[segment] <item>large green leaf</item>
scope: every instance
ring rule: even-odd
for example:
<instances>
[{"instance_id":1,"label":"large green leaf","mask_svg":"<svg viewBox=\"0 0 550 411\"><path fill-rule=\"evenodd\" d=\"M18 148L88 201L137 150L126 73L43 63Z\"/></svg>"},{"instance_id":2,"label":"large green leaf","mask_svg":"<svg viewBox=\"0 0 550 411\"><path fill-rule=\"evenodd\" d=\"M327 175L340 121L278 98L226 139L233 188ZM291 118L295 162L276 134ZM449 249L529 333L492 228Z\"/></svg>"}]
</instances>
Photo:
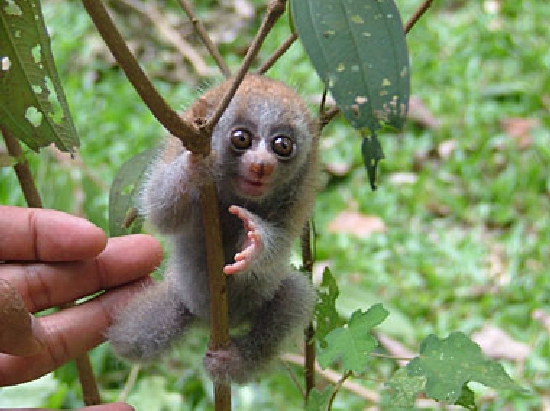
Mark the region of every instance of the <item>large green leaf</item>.
<instances>
[{"instance_id":1,"label":"large green leaf","mask_svg":"<svg viewBox=\"0 0 550 411\"><path fill-rule=\"evenodd\" d=\"M372 132L378 129L383 124L390 125L398 129L402 127L407 113L410 89L409 62L403 27L398 10L392 0L291 0L292 19L304 47L316 70L331 92L337 104L353 127L360 129L367 128Z\"/></svg>"},{"instance_id":2,"label":"large green leaf","mask_svg":"<svg viewBox=\"0 0 550 411\"><path fill-rule=\"evenodd\" d=\"M421 343L420 356L413 359L406 367L410 376L423 376L427 378L425 390L428 397L453 404L459 400L466 401L469 393L464 392L464 385L471 381L477 382L496 389L522 390L508 375L501 364L485 358L480 347L461 332L453 332L445 339L440 339L434 335L430 335Z\"/></svg>"},{"instance_id":3,"label":"large green leaf","mask_svg":"<svg viewBox=\"0 0 550 411\"><path fill-rule=\"evenodd\" d=\"M136 206L136 199L142 179L149 165L157 150L151 149L140 153L134 156L124 163L117 172L109 193L109 236L114 237L140 231L143 218L139 218L131 228L127 227L125 223L129 213Z\"/></svg>"},{"instance_id":4,"label":"large green leaf","mask_svg":"<svg viewBox=\"0 0 550 411\"><path fill-rule=\"evenodd\" d=\"M54 143L61 151L73 151L80 144L57 73L51 51L50 42L45 26L39 0L0 0L0 125L35 151L44 146Z\"/></svg>"}]
</instances>

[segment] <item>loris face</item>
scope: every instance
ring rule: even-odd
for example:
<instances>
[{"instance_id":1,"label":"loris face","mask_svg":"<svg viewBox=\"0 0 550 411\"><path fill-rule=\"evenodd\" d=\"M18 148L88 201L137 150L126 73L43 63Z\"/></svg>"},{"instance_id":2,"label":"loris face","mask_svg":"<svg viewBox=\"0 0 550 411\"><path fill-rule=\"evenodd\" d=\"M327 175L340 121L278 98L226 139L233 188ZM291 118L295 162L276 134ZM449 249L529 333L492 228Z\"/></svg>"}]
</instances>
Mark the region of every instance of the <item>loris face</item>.
<instances>
[{"instance_id":1,"label":"loris face","mask_svg":"<svg viewBox=\"0 0 550 411\"><path fill-rule=\"evenodd\" d=\"M284 163L289 162L296 153L296 143L290 135L278 133L263 138L255 134L255 130L241 126L237 126L230 131L230 148L237 160L237 173L234 177L234 187L239 195L246 198L262 198L273 191L275 183L280 167L285 167Z\"/></svg>"},{"instance_id":2,"label":"loris face","mask_svg":"<svg viewBox=\"0 0 550 411\"><path fill-rule=\"evenodd\" d=\"M300 97L292 90L280 82L250 75L244 81L230 105L222 117L214 134L214 149L220 152L223 159L223 171L222 184L230 184L234 193L242 198L260 201L282 189L294 180L304 164L312 145L311 122L308 111Z\"/></svg>"}]
</instances>

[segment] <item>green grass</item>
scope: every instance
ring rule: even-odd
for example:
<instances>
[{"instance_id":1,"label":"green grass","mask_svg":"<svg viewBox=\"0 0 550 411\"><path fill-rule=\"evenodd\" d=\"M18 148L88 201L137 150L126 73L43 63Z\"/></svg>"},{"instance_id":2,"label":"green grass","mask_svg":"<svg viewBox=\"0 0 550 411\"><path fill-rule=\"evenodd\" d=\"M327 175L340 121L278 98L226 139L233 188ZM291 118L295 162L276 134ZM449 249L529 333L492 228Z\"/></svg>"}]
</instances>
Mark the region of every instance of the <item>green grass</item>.
<instances>
[{"instance_id":1,"label":"green grass","mask_svg":"<svg viewBox=\"0 0 550 411\"><path fill-rule=\"evenodd\" d=\"M316 211L318 260L328 261L341 286L340 305L344 311L382 300L392 313L384 332L405 343L415 353L421 340L432 332L443 338L453 331L474 332L487 323L497 326L532 349L526 362L502 361L513 378L530 391L526 395L505 392L482 397L482 409L542 409L542 400L550 400L550 345L547 330L531 316L538 308L550 314L550 115L550 52L548 48L550 9L545 2L534 1L502 2L500 11L492 15L482 7L492 2L454 2L455 8L437 3L407 37L411 59L413 91L441 123L438 129L424 129L409 122L401 135L381 135L386 158L381 164L378 190L372 193L361 160L359 135L339 120L324 132L323 159L327 162L344 162L352 166L347 176L327 179L328 185L318 197ZM53 47L74 119L83 143L79 155L84 165L60 163L46 151L29 157L46 206L82 214L106 229L107 189L117 169L126 159L158 142L163 132L122 76L104 62L90 57L93 29L77 3L52 3L46 7L48 25L53 29ZM147 375L161 375L165 380L154 393L174 405L173 393L183 392L182 403L194 409L209 409L209 388L199 367L206 335L197 335L182 345L182 357L174 356L149 369ZM299 409L302 400L284 371L235 392L236 409ZM299 86L304 95L320 94L319 83L298 43L268 74ZM327 225L340 211L354 207L362 213L382 218L387 230L364 238L328 232ZM114 360L103 346L91 354L106 398L114 400L127 371L126 366ZM538 119L539 124L530 131L531 144L521 148L502 126L502 120L518 117ZM156 84L175 108L192 99L195 87L156 79ZM55 374L64 393L63 405L75 407L80 402L74 371L69 364ZM0 168L0 204L24 204L10 170ZM392 369L391 361L375 359L365 381L359 382L379 392ZM369 405L356 395L343 391L334 405L337 410L360 410ZM283 22L270 36L266 48L271 51L289 33ZM447 158L434 155L441 143L455 140L456 148ZM414 173L414 183L394 183L393 173ZM420 2L399 2L403 17L407 19ZM144 61L144 68L154 68L154 62Z\"/></svg>"}]
</instances>

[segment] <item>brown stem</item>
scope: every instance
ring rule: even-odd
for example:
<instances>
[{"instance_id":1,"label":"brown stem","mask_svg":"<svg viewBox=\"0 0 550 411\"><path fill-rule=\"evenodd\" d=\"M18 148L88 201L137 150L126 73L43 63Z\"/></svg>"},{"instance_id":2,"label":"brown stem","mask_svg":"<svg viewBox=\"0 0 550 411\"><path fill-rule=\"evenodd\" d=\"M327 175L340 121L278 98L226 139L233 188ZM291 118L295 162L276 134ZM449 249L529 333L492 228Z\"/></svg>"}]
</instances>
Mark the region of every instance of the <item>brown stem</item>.
<instances>
[{"instance_id":1,"label":"brown stem","mask_svg":"<svg viewBox=\"0 0 550 411\"><path fill-rule=\"evenodd\" d=\"M347 371L340 379L335 386L332 393L329 403L328 409L332 411L332 406L336 396L338 392L346 380L352 375L352 371Z\"/></svg>"},{"instance_id":2,"label":"brown stem","mask_svg":"<svg viewBox=\"0 0 550 411\"><path fill-rule=\"evenodd\" d=\"M275 51L261 66L257 71L258 74L265 74L274 64L290 47L297 39L298 37L297 33L292 33Z\"/></svg>"},{"instance_id":3,"label":"brown stem","mask_svg":"<svg viewBox=\"0 0 550 411\"><path fill-rule=\"evenodd\" d=\"M114 24L102 2L97 0L82 0L84 7L92 19L98 31L111 51L120 66L142 99L159 122L172 134L181 140L184 146L194 153L206 155L210 152L210 141L206 134L194 124L183 121L180 117L166 102L154 87L137 62Z\"/></svg>"},{"instance_id":4,"label":"brown stem","mask_svg":"<svg viewBox=\"0 0 550 411\"><path fill-rule=\"evenodd\" d=\"M101 403L101 400L97 384L89 357L87 354L85 354L74 359L77 369L81 386L82 386L83 398L84 403L86 406L97 405Z\"/></svg>"},{"instance_id":5,"label":"brown stem","mask_svg":"<svg viewBox=\"0 0 550 411\"><path fill-rule=\"evenodd\" d=\"M407 35L416 23L428 9L431 5L433 1L434 0L425 0L422 4L408 21L405 26L405 27L404 31Z\"/></svg>"},{"instance_id":6,"label":"brown stem","mask_svg":"<svg viewBox=\"0 0 550 411\"><path fill-rule=\"evenodd\" d=\"M32 208L42 208L42 202L27 161L24 156L21 146L16 138L4 128L1 129L8 154L12 157L16 159L17 163L13 167L23 193L27 205Z\"/></svg>"},{"instance_id":7,"label":"brown stem","mask_svg":"<svg viewBox=\"0 0 550 411\"><path fill-rule=\"evenodd\" d=\"M223 113L229 104L239 86L247 72L252 62L256 57L263 42L275 23L284 12L286 4L286 0L270 0L267 8L267 12L264 18L256 36L249 48L241 66L235 77L231 87L224 96L220 104L205 126L205 129L211 131L215 126Z\"/></svg>"},{"instance_id":8,"label":"brown stem","mask_svg":"<svg viewBox=\"0 0 550 411\"><path fill-rule=\"evenodd\" d=\"M370 390L359 384L349 380L346 380L341 387L347 390L374 404L378 404L380 401L380 395L376 392ZM316 362L315 369L317 375L322 379L333 384L337 384L342 377L340 373L329 368L323 369ZM288 353L281 356L283 360L296 365L302 365L304 360L302 356Z\"/></svg>"},{"instance_id":9,"label":"brown stem","mask_svg":"<svg viewBox=\"0 0 550 411\"><path fill-rule=\"evenodd\" d=\"M311 322L305 332L304 350L305 354L304 361L305 387L305 398L306 402L312 389L315 387L315 347L314 336L315 332L313 324ZM303 269L308 272L311 281L313 265L313 257L311 239L311 224L308 220L303 229L301 238L302 260Z\"/></svg>"},{"instance_id":10,"label":"brown stem","mask_svg":"<svg viewBox=\"0 0 550 411\"><path fill-rule=\"evenodd\" d=\"M33 177L20 145L17 139L9 133L6 129L2 128L2 133L8 153L17 160L17 164L13 166L28 207L35 208L42 208L42 202L34 181ZM83 397L85 405L95 405L100 404L100 397L97 385L88 355L85 354L75 359L83 394Z\"/></svg>"},{"instance_id":11,"label":"brown stem","mask_svg":"<svg viewBox=\"0 0 550 411\"><path fill-rule=\"evenodd\" d=\"M225 77L227 78L231 76L231 73L229 68L221 56L218 49L214 44L210 38L204 26L200 20L199 20L194 12L192 5L186 0L177 0L191 21L196 32L199 36L203 42L213 58Z\"/></svg>"},{"instance_id":12,"label":"brown stem","mask_svg":"<svg viewBox=\"0 0 550 411\"><path fill-rule=\"evenodd\" d=\"M220 231L219 211L216 187L212 180L201 187L200 200L206 247L206 257L208 269L210 292L210 319L211 323L210 349L215 350L227 348L230 342L226 289L226 280L223 272L224 258L222 241ZM221 382L214 382L215 411L231 411L231 395L230 384Z\"/></svg>"},{"instance_id":13,"label":"brown stem","mask_svg":"<svg viewBox=\"0 0 550 411\"><path fill-rule=\"evenodd\" d=\"M156 26L157 31L162 37L176 48L180 54L188 60L199 75L204 76L213 74L213 70L206 63L200 54L187 42L179 34L159 11L153 2L149 2L145 3L138 0L120 0L124 3L138 12Z\"/></svg>"}]
</instances>

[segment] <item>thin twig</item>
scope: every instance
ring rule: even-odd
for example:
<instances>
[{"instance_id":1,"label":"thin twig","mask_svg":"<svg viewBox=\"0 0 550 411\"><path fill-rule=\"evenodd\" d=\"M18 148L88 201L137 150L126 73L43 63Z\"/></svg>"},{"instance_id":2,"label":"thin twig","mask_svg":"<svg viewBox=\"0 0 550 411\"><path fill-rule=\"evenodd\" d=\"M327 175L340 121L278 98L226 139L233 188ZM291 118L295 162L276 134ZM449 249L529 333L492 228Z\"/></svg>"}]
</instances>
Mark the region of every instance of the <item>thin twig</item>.
<instances>
[{"instance_id":1,"label":"thin twig","mask_svg":"<svg viewBox=\"0 0 550 411\"><path fill-rule=\"evenodd\" d=\"M176 48L180 54L186 58L192 65L197 73L202 76L213 75L213 69L208 66L200 54L184 39L180 35L167 21L167 20L158 10L153 2L144 3L138 0L121 0L123 3L137 11L153 23L162 37Z\"/></svg>"},{"instance_id":2,"label":"thin twig","mask_svg":"<svg viewBox=\"0 0 550 411\"><path fill-rule=\"evenodd\" d=\"M352 374L352 372L351 371L347 371L338 381L335 385L330 399L329 402L328 409L332 411L332 405L335 399L337 394L344 383Z\"/></svg>"},{"instance_id":3,"label":"thin twig","mask_svg":"<svg viewBox=\"0 0 550 411\"><path fill-rule=\"evenodd\" d=\"M265 74L274 64L290 47L297 39L298 37L297 33L292 33L275 51L261 66L257 71L258 74Z\"/></svg>"},{"instance_id":4,"label":"thin twig","mask_svg":"<svg viewBox=\"0 0 550 411\"><path fill-rule=\"evenodd\" d=\"M229 68L223 59L218 49L214 44L210 38L204 26L200 20L199 20L194 12L192 5L186 0L178 0L179 3L192 23L194 28L196 32L203 42L223 74L227 78L231 76L231 73Z\"/></svg>"},{"instance_id":5,"label":"thin twig","mask_svg":"<svg viewBox=\"0 0 550 411\"><path fill-rule=\"evenodd\" d=\"M333 107L320 115L319 122L319 126L321 131L325 126L327 126L339 113L340 115L340 111L338 107Z\"/></svg>"},{"instance_id":6,"label":"thin twig","mask_svg":"<svg viewBox=\"0 0 550 411\"><path fill-rule=\"evenodd\" d=\"M206 134L194 124L183 121L180 117L166 102L154 87L137 62L110 17L102 1L92 0L82 0L84 7L92 19L97 29L114 56L116 60L146 105L157 119L171 134L180 139L185 147L194 153L206 155L210 152L210 140Z\"/></svg>"},{"instance_id":7,"label":"thin twig","mask_svg":"<svg viewBox=\"0 0 550 411\"><path fill-rule=\"evenodd\" d=\"M304 339L304 350L305 354L304 363L305 392L305 396L304 398L306 402L312 389L315 387L315 343L314 338L315 332L313 323L310 323L305 332ZM304 270L309 274L310 280L312 280L313 258L311 235L311 224L308 220L303 229L301 238L302 258L302 265Z\"/></svg>"},{"instance_id":8,"label":"thin twig","mask_svg":"<svg viewBox=\"0 0 550 411\"><path fill-rule=\"evenodd\" d=\"M405 27L404 31L407 35L416 23L428 9L431 5L433 1L434 0L425 0L422 4L408 21L405 26Z\"/></svg>"},{"instance_id":9,"label":"thin twig","mask_svg":"<svg viewBox=\"0 0 550 411\"><path fill-rule=\"evenodd\" d=\"M82 387L83 401L86 406L97 405L101 403L99 391L95 377L93 373L93 369L88 355L87 353L75 358L75 362L81 386ZM74 305L74 303L70 305Z\"/></svg>"},{"instance_id":10,"label":"thin twig","mask_svg":"<svg viewBox=\"0 0 550 411\"><path fill-rule=\"evenodd\" d=\"M8 154L18 162L13 167L23 193L27 205L32 208L42 208L42 202L27 161L24 156L23 151L19 142L7 129L1 127L1 130L5 143Z\"/></svg>"},{"instance_id":11,"label":"thin twig","mask_svg":"<svg viewBox=\"0 0 550 411\"><path fill-rule=\"evenodd\" d=\"M35 208L42 208L42 201L34 181L33 177L18 140L4 128L1 129L6 146L7 151L9 155L16 159L17 163L14 165L14 169L25 198L28 207ZM86 353L74 359L77 369L82 390L85 405L96 405L101 403L99 392L88 355ZM69 303L65 307L72 307L75 303Z\"/></svg>"},{"instance_id":12,"label":"thin twig","mask_svg":"<svg viewBox=\"0 0 550 411\"><path fill-rule=\"evenodd\" d=\"M380 397L378 393L370 390L353 381L346 380L343 384L342 387L366 400L376 404L380 402ZM330 382L335 384L341 379L341 374L330 369L322 369L317 362L315 366L316 373L321 377ZM298 365L303 365L304 359L303 357L299 355L286 353L280 357L285 361Z\"/></svg>"},{"instance_id":13,"label":"thin twig","mask_svg":"<svg viewBox=\"0 0 550 411\"><path fill-rule=\"evenodd\" d=\"M286 368L291 379L294 383L297 388L300 392L303 398L306 398L306 394L303 388L298 379L296 374L286 361L281 361L282 365Z\"/></svg>"},{"instance_id":14,"label":"thin twig","mask_svg":"<svg viewBox=\"0 0 550 411\"><path fill-rule=\"evenodd\" d=\"M131 369L124 387L117 398L117 402L126 402L130 393L136 382L138 377L141 367L138 363L138 365L133 365Z\"/></svg>"},{"instance_id":15,"label":"thin twig","mask_svg":"<svg viewBox=\"0 0 550 411\"><path fill-rule=\"evenodd\" d=\"M216 110L205 126L205 130L212 131L223 113L229 104L239 86L247 72L252 62L256 57L263 42L275 23L284 12L286 4L286 0L270 0L267 8L267 12L255 38L249 48L241 66L234 79L232 86L226 93Z\"/></svg>"}]
</instances>

